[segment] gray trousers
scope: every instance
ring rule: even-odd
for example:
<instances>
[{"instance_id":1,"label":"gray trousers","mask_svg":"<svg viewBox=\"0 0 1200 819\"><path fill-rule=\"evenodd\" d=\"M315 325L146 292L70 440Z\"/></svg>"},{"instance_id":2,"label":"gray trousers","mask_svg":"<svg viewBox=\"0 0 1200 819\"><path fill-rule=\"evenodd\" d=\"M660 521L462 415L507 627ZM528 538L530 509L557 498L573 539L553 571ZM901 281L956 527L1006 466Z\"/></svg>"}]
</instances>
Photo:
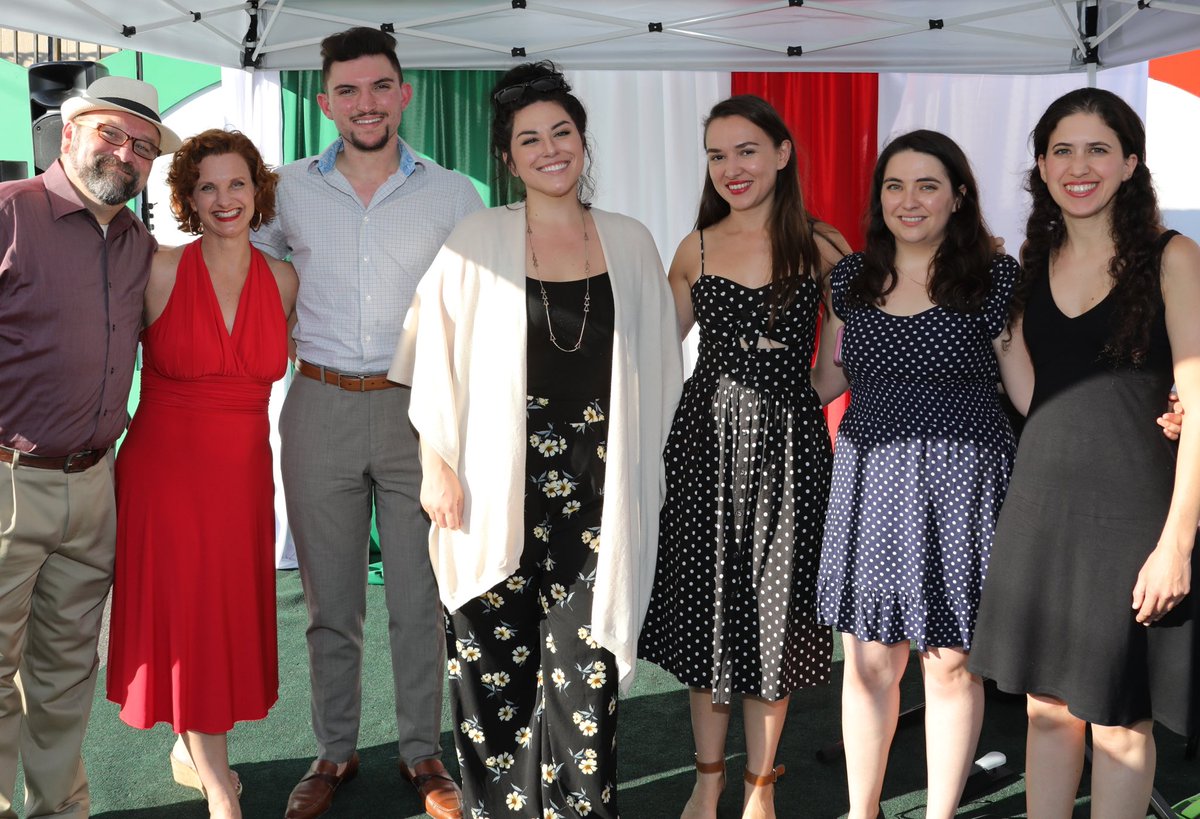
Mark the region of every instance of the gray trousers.
<instances>
[{"instance_id":1,"label":"gray trousers","mask_svg":"<svg viewBox=\"0 0 1200 819\"><path fill-rule=\"evenodd\" d=\"M310 622L306 634L310 661L312 721L320 759L345 762L357 748L362 700L361 677L371 510L374 502L384 570L400 759L410 765L441 754L440 737L445 650L442 611L428 553L428 524L419 505L420 472L416 436L408 420L410 390L401 387L357 394L298 375L290 388L280 416L281 466L288 513L293 533Z\"/></svg>"}]
</instances>

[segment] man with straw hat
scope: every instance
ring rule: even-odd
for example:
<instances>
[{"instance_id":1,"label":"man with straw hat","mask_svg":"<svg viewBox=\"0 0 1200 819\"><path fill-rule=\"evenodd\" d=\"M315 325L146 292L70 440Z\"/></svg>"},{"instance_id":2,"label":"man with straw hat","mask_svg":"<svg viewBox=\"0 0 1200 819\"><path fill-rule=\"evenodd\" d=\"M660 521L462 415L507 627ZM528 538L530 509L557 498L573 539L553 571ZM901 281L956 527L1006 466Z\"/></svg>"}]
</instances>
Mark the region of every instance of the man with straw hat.
<instances>
[{"instance_id":1,"label":"man with straw hat","mask_svg":"<svg viewBox=\"0 0 1200 819\"><path fill-rule=\"evenodd\" d=\"M143 295L156 242L125 204L144 189L153 160L180 147L180 139L160 121L157 90L145 82L116 76L100 78L63 105L62 155L41 177L0 184L0 462L0 815L11 816L18 754L25 774L25 816L88 816L90 802L81 751L98 669L97 644L105 599L111 583L115 544L115 509L112 476L112 447L129 422L126 409L142 316Z\"/></svg>"}]
</instances>

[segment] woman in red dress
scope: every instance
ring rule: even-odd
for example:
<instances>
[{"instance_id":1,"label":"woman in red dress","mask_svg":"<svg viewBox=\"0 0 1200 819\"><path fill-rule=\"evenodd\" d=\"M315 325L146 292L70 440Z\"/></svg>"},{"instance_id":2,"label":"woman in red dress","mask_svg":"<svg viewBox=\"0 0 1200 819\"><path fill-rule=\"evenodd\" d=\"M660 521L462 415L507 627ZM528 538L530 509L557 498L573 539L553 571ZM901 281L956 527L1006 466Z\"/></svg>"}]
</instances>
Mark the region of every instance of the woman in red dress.
<instances>
[{"instance_id":1,"label":"woman in red dress","mask_svg":"<svg viewBox=\"0 0 1200 819\"><path fill-rule=\"evenodd\" d=\"M267 408L271 384L285 374L288 328L298 282L292 265L262 255L249 242L250 229L273 217L276 179L248 138L237 132L208 130L188 140L174 156L168 178L173 210L182 227L201 238L181 248L161 249L155 256L145 299L142 384L139 406L117 461L118 541L106 696L121 706L120 719L141 730L167 721L181 737L170 757L176 781L200 789L208 798L210 817L240 817L240 783L229 769L226 735L236 721L262 719L277 698L276 614L273 557L274 526L272 466Z\"/></svg>"}]
</instances>

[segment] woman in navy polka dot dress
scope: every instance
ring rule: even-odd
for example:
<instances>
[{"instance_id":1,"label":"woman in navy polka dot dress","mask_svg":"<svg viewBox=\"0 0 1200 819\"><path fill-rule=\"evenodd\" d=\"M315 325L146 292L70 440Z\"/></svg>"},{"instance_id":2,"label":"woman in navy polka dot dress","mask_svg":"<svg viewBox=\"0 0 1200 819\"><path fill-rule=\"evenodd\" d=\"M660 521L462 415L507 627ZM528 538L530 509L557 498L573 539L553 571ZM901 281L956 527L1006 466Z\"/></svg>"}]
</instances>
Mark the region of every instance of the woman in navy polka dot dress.
<instances>
[{"instance_id":1,"label":"woman in navy polka dot dress","mask_svg":"<svg viewBox=\"0 0 1200 819\"><path fill-rule=\"evenodd\" d=\"M1027 405L1032 378L1023 345L1005 335L1007 310L1018 267L1011 257L996 254L980 211L976 184L964 154L950 138L932 131L916 131L897 138L881 153L874 172L865 251L842 260L829 276L834 330L844 321L840 371L823 355L813 379L826 399L849 383L852 401L838 432L818 585L819 618L842 633L845 658L843 725L852 819L875 815L898 711L899 683L914 643L924 672L927 715L928 817L951 817L955 812L976 745L983 712L982 680L967 672L966 663L996 518L1008 484L1015 448L1014 435L1000 405L996 385L1003 368L1006 386L1015 374L1014 403Z\"/></svg>"},{"instance_id":2,"label":"woman in navy polka dot dress","mask_svg":"<svg viewBox=\"0 0 1200 819\"><path fill-rule=\"evenodd\" d=\"M667 490L652 600L640 643L640 655L666 668L691 688L691 710L698 773L695 788L683 811L684 819L713 819L724 780L724 749L732 697L742 694L747 753L743 795L744 819L774 818L775 754L792 690L826 682L830 675L831 633L816 622L814 591L830 465L830 440L818 398L809 381L822 277L849 249L833 227L810 219L803 207L792 140L778 113L760 97L737 96L715 106L704 127L708 167L696 230L682 241L669 272L684 336L696 321L700 326L699 359L676 412L666 448Z\"/></svg>"}]
</instances>

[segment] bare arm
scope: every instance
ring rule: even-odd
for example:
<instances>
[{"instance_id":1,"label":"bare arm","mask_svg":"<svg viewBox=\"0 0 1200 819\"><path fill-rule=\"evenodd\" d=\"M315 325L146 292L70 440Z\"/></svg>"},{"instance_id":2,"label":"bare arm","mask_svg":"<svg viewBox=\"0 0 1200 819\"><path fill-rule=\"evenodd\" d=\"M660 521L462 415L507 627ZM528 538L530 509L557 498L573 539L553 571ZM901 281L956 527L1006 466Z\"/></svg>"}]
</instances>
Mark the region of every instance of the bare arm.
<instances>
[{"instance_id":1,"label":"bare arm","mask_svg":"<svg viewBox=\"0 0 1200 819\"><path fill-rule=\"evenodd\" d=\"M1007 330L993 340L993 347L999 364L1001 379L1006 393L1016 409L1022 416L1027 415L1031 401L1034 384L1034 371L1022 331L1022 320L1018 319L1013 325L1011 339Z\"/></svg>"},{"instance_id":2,"label":"bare arm","mask_svg":"<svg viewBox=\"0 0 1200 819\"><path fill-rule=\"evenodd\" d=\"M1160 619L1187 595L1191 586L1190 564L1200 518L1200 432L1185 425L1180 433L1173 493L1166 521L1156 547L1143 565L1133 590L1132 603L1138 622L1148 625ZM1200 400L1200 324L1195 317L1200 314L1200 248L1190 239L1180 236L1171 240L1163 254L1162 288L1167 329L1170 340L1178 395L1184 404Z\"/></svg>"},{"instance_id":3,"label":"bare arm","mask_svg":"<svg viewBox=\"0 0 1200 819\"><path fill-rule=\"evenodd\" d=\"M822 287L824 310L816 363L810 374L811 383L818 395L822 406L827 405L845 392L850 387L841 365L834 363L834 357L838 333L844 326L843 321L831 310L831 302L827 282Z\"/></svg>"},{"instance_id":4,"label":"bare arm","mask_svg":"<svg viewBox=\"0 0 1200 819\"><path fill-rule=\"evenodd\" d=\"M668 280L674 301L679 328L679 339L685 339L695 322L694 310L691 295L691 289L701 272L700 247L699 233L694 231L682 240L672 261L668 276Z\"/></svg>"},{"instance_id":5,"label":"bare arm","mask_svg":"<svg viewBox=\"0 0 1200 819\"><path fill-rule=\"evenodd\" d=\"M282 308L284 312L287 325L288 358L294 363L297 359L296 347L293 335L296 322L295 306L298 289L298 277L293 265L289 262L281 261L265 253L263 254L275 278L280 295Z\"/></svg>"},{"instance_id":6,"label":"bare arm","mask_svg":"<svg viewBox=\"0 0 1200 819\"><path fill-rule=\"evenodd\" d=\"M170 247L160 248L152 258L151 270L144 296L143 327L149 327L164 311L174 287L178 265L182 254L182 248Z\"/></svg>"},{"instance_id":7,"label":"bare arm","mask_svg":"<svg viewBox=\"0 0 1200 819\"><path fill-rule=\"evenodd\" d=\"M833 311L829 277L833 268L843 257L851 252L845 240L837 230L825 223L818 223L815 230L818 248L822 256L821 286L824 311L816 363L810 374L811 383L824 407L844 393L850 387L841 366L833 362L838 334L845 324Z\"/></svg>"},{"instance_id":8,"label":"bare arm","mask_svg":"<svg viewBox=\"0 0 1200 819\"><path fill-rule=\"evenodd\" d=\"M295 306L298 288L298 276L292 264L264 254L276 282L280 295L283 310L289 326L289 335L294 322Z\"/></svg>"}]
</instances>

